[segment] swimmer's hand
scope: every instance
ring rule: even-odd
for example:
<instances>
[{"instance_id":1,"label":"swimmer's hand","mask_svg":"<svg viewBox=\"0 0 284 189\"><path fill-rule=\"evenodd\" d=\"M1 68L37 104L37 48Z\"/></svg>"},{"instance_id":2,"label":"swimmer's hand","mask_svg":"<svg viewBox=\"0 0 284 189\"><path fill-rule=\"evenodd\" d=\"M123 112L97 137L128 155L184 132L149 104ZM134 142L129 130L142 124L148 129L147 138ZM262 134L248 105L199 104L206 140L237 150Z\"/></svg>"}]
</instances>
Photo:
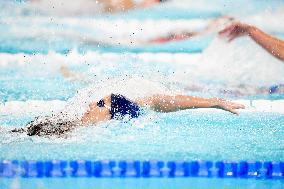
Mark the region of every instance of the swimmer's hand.
<instances>
[{"instance_id":1,"label":"swimmer's hand","mask_svg":"<svg viewBox=\"0 0 284 189\"><path fill-rule=\"evenodd\" d=\"M220 109L230 112L234 114L239 115L239 113L235 110L240 109L244 109L245 107L245 106L241 104L228 101L225 100L221 98L212 98L213 101L217 103L216 104L214 107Z\"/></svg>"},{"instance_id":2,"label":"swimmer's hand","mask_svg":"<svg viewBox=\"0 0 284 189\"><path fill-rule=\"evenodd\" d=\"M229 42L235 39L236 38L247 35L250 35L250 32L252 28L252 26L243 23L237 22L235 22L221 30L219 33L220 36L227 37Z\"/></svg>"}]
</instances>

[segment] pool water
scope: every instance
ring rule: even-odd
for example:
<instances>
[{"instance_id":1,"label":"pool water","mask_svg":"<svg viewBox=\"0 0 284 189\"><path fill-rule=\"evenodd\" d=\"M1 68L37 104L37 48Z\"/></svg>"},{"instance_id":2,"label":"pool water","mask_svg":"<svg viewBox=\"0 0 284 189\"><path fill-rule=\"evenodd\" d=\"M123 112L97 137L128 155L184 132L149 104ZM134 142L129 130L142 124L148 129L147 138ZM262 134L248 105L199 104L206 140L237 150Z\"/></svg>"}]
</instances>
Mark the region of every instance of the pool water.
<instances>
[{"instance_id":1,"label":"pool water","mask_svg":"<svg viewBox=\"0 0 284 189\"><path fill-rule=\"evenodd\" d=\"M283 63L269 55L248 38L241 38L230 43L216 36L217 30L196 38L162 44L150 44L145 42L160 36L166 35L177 29L181 31L202 31L211 20L222 15L228 15L258 26L266 31L283 39L284 28L280 21L283 17L284 1L246 1L230 2L219 0L214 3L210 1L190 1L170 2L163 5L142 10L131 11L124 14L104 15L84 15L77 17L52 15L38 12L26 6L25 1L9 2L0 2L0 16L0 160L32 160L45 161L57 159L62 160L158 160L162 161L181 160L187 161L200 160L219 161L223 160L236 161L284 161L284 100L284 93L269 94L269 87L284 83L283 75L284 71ZM195 95L206 97L218 96L243 103L247 106L238 116L219 110L186 110L178 112L162 114L148 110L138 119L118 121L114 120L96 125L78 128L64 137L30 137L23 134L14 134L7 132L12 128L22 127L37 116L49 115L52 111L60 111L69 103L84 98L84 91L92 91L94 98L98 99L111 93L120 92L128 97L145 96L161 93ZM283 179L266 180L262 179L218 178L78 178L69 177L63 178L8 178L0 177L0 188L30 188L36 186L40 188L129 188L219 188L284 188ZM79 76L75 79L62 77L61 68L67 68Z\"/></svg>"},{"instance_id":2,"label":"pool water","mask_svg":"<svg viewBox=\"0 0 284 189\"><path fill-rule=\"evenodd\" d=\"M216 161L221 160L230 160L239 161L243 160L276 161L283 161L283 122L284 118L283 114L275 113L243 113L239 116L236 116L221 112L215 113L198 112L193 110L189 110L175 113L161 114L150 112L146 115L136 120L124 123L118 121L114 121L96 126L87 128L80 128L70 134L69 138L52 138L52 139L36 137L31 138L24 135L6 134L0 136L1 142L1 154L0 159L32 159L36 160L63 159L69 160L76 159L100 160L101 159L128 159L143 160L147 159L170 160L180 159L185 160L195 160L200 159ZM1 125L12 126L16 124L23 125L28 121L26 119L14 119L10 121L12 116L6 117L1 116Z\"/></svg>"},{"instance_id":3,"label":"pool water","mask_svg":"<svg viewBox=\"0 0 284 189\"><path fill-rule=\"evenodd\" d=\"M228 188L233 189L245 188L250 189L255 189L259 188L264 189L279 189L283 187L283 181L279 180L274 181L266 180L260 180L234 179L219 179L209 178L211 179L203 178L177 178L173 179L171 178L167 179L155 178L142 179L132 178L123 178L125 179L117 178L81 178L77 179L71 178L64 179L60 178L44 179L31 178L27 179L20 179L0 181L0 182L4 188L13 187L24 188L28 188L31 186L35 186L44 189L52 188L59 189L63 187L67 189L75 187L79 189L88 188L103 188L118 189L123 188L127 189L136 188L140 189L147 188L157 188L159 187L167 189L175 188L184 189L191 187L198 189L210 188L213 189L224 189Z\"/></svg>"}]
</instances>

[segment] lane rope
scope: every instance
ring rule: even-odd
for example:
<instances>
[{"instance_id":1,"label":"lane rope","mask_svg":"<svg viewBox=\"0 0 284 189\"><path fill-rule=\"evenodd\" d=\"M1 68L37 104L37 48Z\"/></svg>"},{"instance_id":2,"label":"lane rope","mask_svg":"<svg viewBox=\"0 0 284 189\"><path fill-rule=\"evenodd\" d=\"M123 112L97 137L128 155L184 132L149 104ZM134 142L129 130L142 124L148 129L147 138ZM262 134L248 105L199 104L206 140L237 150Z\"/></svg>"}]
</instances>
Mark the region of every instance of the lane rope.
<instances>
[{"instance_id":1,"label":"lane rope","mask_svg":"<svg viewBox=\"0 0 284 189\"><path fill-rule=\"evenodd\" d=\"M2 160L0 163L0 177L24 177L28 178L35 177L39 178L46 177L97 177L101 178L108 177L135 177L137 178L142 177L146 178L153 177L193 177L224 178L243 178L266 179L284 179L284 162L271 161L267 162L253 161L242 161L238 162L234 161L216 161L218 162L198 160L200 161L171 161L149 160L145 161L127 160L116 161L114 160L102 160L98 161L84 160L56 160L42 161L26 160L22 161L16 160Z\"/></svg>"}]
</instances>

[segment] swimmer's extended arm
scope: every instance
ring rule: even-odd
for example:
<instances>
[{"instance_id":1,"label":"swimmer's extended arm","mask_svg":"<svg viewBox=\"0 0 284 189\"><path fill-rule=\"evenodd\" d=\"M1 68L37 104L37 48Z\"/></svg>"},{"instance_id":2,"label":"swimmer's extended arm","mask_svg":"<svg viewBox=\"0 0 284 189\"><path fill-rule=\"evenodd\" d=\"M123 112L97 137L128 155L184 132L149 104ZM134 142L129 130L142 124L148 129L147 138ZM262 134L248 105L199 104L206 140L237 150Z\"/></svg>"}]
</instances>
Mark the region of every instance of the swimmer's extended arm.
<instances>
[{"instance_id":1,"label":"swimmer's extended arm","mask_svg":"<svg viewBox=\"0 0 284 189\"><path fill-rule=\"evenodd\" d=\"M234 114L238 114L235 109L243 109L244 107L243 105L227 101L223 99L219 98L205 98L188 96L180 95L173 96L161 95L154 95L156 96L149 97L145 99L139 100L137 102L139 105L144 106L149 106L154 110L160 112L172 112L180 110L198 108L214 108L221 109L227 111L228 111Z\"/></svg>"},{"instance_id":2,"label":"swimmer's extended arm","mask_svg":"<svg viewBox=\"0 0 284 189\"><path fill-rule=\"evenodd\" d=\"M231 41L236 38L242 36L246 35L249 36L256 42L271 54L281 60L284 61L284 41L283 41L263 32L259 29L253 26L237 22L238 23L234 23L226 28L219 32L220 35L226 36L230 39L228 40Z\"/></svg>"}]
</instances>

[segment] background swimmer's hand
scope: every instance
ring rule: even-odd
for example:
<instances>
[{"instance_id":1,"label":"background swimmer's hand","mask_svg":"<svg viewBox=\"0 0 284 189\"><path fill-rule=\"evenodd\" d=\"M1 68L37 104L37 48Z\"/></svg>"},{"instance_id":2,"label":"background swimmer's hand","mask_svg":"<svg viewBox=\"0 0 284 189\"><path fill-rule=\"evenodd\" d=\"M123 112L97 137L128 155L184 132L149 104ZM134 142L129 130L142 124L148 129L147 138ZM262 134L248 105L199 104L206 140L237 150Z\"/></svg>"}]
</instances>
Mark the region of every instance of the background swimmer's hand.
<instances>
[{"instance_id":1,"label":"background swimmer's hand","mask_svg":"<svg viewBox=\"0 0 284 189\"><path fill-rule=\"evenodd\" d=\"M250 31L252 27L252 26L243 23L237 22L234 23L228 26L219 32L219 35L222 36L227 37L229 42L235 39L236 38L247 35L250 35Z\"/></svg>"},{"instance_id":2,"label":"background swimmer's hand","mask_svg":"<svg viewBox=\"0 0 284 189\"><path fill-rule=\"evenodd\" d=\"M245 107L244 105L228 101L225 100L220 98L213 98L211 99L217 103L217 105L215 107L219 109L220 109L230 112L234 114L239 115L239 113L235 110L240 109L244 109Z\"/></svg>"},{"instance_id":3,"label":"background swimmer's hand","mask_svg":"<svg viewBox=\"0 0 284 189\"><path fill-rule=\"evenodd\" d=\"M238 22L235 22L229 26L219 32L219 35L227 37L229 42L238 37L246 35L250 37L252 39L258 44L262 47L268 52L277 58L283 61L284 61L284 41L278 38L274 37L267 33L266 33L254 26L253 26Z\"/></svg>"}]
</instances>

